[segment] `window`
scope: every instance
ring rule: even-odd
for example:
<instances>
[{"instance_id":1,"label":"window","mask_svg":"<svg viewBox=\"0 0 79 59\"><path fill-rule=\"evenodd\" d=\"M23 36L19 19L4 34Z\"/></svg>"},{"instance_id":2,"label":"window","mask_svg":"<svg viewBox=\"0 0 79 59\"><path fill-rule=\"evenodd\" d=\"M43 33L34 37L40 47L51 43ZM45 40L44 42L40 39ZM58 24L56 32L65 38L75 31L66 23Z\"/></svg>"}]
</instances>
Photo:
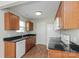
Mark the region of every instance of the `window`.
<instances>
[{"instance_id":1,"label":"window","mask_svg":"<svg viewBox=\"0 0 79 59\"><path fill-rule=\"evenodd\" d=\"M21 20L20 21L20 25L18 26L20 26L19 30L15 31L18 32L25 32L25 22Z\"/></svg>"}]
</instances>

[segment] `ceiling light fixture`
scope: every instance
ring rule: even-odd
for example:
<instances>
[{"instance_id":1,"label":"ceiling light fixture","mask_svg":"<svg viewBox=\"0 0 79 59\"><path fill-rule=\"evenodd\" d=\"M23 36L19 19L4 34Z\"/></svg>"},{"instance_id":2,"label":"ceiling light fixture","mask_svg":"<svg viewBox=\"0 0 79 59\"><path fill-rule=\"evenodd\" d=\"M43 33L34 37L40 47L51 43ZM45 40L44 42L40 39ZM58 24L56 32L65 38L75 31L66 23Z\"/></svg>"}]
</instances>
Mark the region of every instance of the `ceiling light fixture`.
<instances>
[{"instance_id":1,"label":"ceiling light fixture","mask_svg":"<svg viewBox=\"0 0 79 59\"><path fill-rule=\"evenodd\" d=\"M36 15L38 16L42 14L42 12L40 11L36 11L35 14Z\"/></svg>"}]
</instances>

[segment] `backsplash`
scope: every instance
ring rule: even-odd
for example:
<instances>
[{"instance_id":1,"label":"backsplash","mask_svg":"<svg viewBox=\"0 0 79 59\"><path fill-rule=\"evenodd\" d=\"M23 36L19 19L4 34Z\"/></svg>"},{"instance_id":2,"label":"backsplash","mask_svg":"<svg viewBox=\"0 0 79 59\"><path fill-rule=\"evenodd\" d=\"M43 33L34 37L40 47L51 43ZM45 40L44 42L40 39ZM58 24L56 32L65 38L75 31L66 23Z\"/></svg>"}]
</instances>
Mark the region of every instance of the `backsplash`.
<instances>
[{"instance_id":1,"label":"backsplash","mask_svg":"<svg viewBox=\"0 0 79 59\"><path fill-rule=\"evenodd\" d=\"M71 30L62 30L61 33L62 35L65 34L70 36L70 40L75 43L79 45L79 29L75 29Z\"/></svg>"},{"instance_id":2,"label":"backsplash","mask_svg":"<svg viewBox=\"0 0 79 59\"><path fill-rule=\"evenodd\" d=\"M66 34L61 34L61 42L62 40L65 44L69 44L70 38L70 36Z\"/></svg>"}]
</instances>

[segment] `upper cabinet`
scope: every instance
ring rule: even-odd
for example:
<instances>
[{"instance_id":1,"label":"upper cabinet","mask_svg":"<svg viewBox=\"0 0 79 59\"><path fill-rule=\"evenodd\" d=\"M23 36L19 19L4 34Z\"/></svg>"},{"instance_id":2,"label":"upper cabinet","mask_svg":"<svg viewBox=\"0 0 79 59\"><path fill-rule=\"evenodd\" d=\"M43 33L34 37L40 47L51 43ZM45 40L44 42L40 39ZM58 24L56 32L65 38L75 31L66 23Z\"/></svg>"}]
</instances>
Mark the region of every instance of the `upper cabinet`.
<instances>
[{"instance_id":1,"label":"upper cabinet","mask_svg":"<svg viewBox=\"0 0 79 59\"><path fill-rule=\"evenodd\" d=\"M10 12L6 12L4 15L4 20L5 30L19 30L19 16L17 16Z\"/></svg>"},{"instance_id":2,"label":"upper cabinet","mask_svg":"<svg viewBox=\"0 0 79 59\"><path fill-rule=\"evenodd\" d=\"M33 29L33 22L29 21L26 21L25 28L26 26L26 31L32 31Z\"/></svg>"},{"instance_id":3,"label":"upper cabinet","mask_svg":"<svg viewBox=\"0 0 79 59\"><path fill-rule=\"evenodd\" d=\"M79 28L79 21L78 23L79 19L79 2L77 1L78 2L66 1L65 2L61 2L57 12L56 17L56 18L54 19L59 20L59 25L60 29L75 29Z\"/></svg>"}]
</instances>

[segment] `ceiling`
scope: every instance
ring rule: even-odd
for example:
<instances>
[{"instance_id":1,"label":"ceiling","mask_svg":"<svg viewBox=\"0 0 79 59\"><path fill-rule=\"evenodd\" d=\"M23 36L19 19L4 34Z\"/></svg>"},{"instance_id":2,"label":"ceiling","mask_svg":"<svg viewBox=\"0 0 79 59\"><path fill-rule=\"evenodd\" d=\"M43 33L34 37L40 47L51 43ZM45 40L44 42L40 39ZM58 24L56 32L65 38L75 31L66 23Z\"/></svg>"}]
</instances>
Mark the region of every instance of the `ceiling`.
<instances>
[{"instance_id":1,"label":"ceiling","mask_svg":"<svg viewBox=\"0 0 79 59\"><path fill-rule=\"evenodd\" d=\"M23 1L19 2L21 1L0 1L0 9L8 8L14 6L18 5L19 4L26 3ZM28 1L27 0L27 2L28 2Z\"/></svg>"},{"instance_id":2,"label":"ceiling","mask_svg":"<svg viewBox=\"0 0 79 59\"><path fill-rule=\"evenodd\" d=\"M15 12L20 14L24 17L26 18L27 17L31 19L36 19L34 20L41 19L51 19L55 17L56 13L60 3L59 1L29 1L31 2L21 4L13 7L8 8L11 10L14 10ZM37 11L41 11L42 13L42 15L38 16L35 15L36 10Z\"/></svg>"},{"instance_id":3,"label":"ceiling","mask_svg":"<svg viewBox=\"0 0 79 59\"><path fill-rule=\"evenodd\" d=\"M6 5L12 3L16 2L14 1L15 2L12 1L0 1L0 6Z\"/></svg>"}]
</instances>

